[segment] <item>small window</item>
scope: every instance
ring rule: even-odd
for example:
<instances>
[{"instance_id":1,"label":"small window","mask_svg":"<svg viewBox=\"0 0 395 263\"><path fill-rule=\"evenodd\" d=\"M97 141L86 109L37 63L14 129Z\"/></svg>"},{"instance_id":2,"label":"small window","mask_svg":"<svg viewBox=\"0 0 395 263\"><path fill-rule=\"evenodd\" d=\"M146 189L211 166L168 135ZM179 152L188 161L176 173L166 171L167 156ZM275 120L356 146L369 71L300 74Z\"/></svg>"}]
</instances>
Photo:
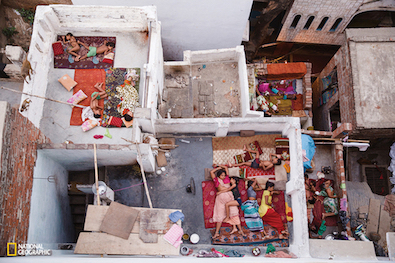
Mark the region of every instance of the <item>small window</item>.
<instances>
[{"instance_id":1,"label":"small window","mask_svg":"<svg viewBox=\"0 0 395 263\"><path fill-rule=\"evenodd\" d=\"M329 18L328 17L324 17L318 27L317 30L320 31L322 30Z\"/></svg>"},{"instance_id":2,"label":"small window","mask_svg":"<svg viewBox=\"0 0 395 263\"><path fill-rule=\"evenodd\" d=\"M315 17L314 16L310 16L304 26L303 29L308 30L311 25Z\"/></svg>"},{"instance_id":3,"label":"small window","mask_svg":"<svg viewBox=\"0 0 395 263\"><path fill-rule=\"evenodd\" d=\"M296 15L298 16L294 16L296 17L294 18L292 23L290 27L291 29L296 28L297 25L301 17L301 15Z\"/></svg>"},{"instance_id":4,"label":"small window","mask_svg":"<svg viewBox=\"0 0 395 263\"><path fill-rule=\"evenodd\" d=\"M336 31L336 30L341 22L342 20L342 18L338 18L332 26L329 31L332 32Z\"/></svg>"}]
</instances>

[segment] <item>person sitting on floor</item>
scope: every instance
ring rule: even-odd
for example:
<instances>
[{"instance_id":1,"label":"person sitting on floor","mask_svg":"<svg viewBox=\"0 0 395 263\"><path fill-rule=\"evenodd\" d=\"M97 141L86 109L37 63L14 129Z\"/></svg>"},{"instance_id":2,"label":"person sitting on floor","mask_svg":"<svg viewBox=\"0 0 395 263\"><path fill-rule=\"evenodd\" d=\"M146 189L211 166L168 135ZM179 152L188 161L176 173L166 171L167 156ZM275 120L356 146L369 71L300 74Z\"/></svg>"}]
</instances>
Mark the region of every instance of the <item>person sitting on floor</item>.
<instances>
[{"instance_id":1,"label":"person sitting on floor","mask_svg":"<svg viewBox=\"0 0 395 263\"><path fill-rule=\"evenodd\" d=\"M99 100L102 99L106 98L108 96L104 90L102 88L103 83L96 83L94 86L95 88L99 90L99 92L93 92L91 96L92 100L91 98L90 106L94 114L95 119L96 118L100 118L101 116L101 110L103 110L103 107L100 107L99 104Z\"/></svg>"},{"instance_id":2,"label":"person sitting on floor","mask_svg":"<svg viewBox=\"0 0 395 263\"><path fill-rule=\"evenodd\" d=\"M267 181L265 190L264 190L262 198L261 205L258 210L259 214L262 218L263 221L268 224L277 229L279 236L280 239L285 239L285 235L287 235L288 234L285 228L280 215L272 208L272 196L273 194L277 194L281 193L278 191L274 191L274 183Z\"/></svg>"},{"instance_id":3,"label":"person sitting on floor","mask_svg":"<svg viewBox=\"0 0 395 263\"><path fill-rule=\"evenodd\" d=\"M76 42L78 42L75 37L74 37L72 33L67 33L66 36L62 36L63 42L65 44L69 43L72 47L71 49L67 49L67 52L71 55L75 56L77 58L74 60L79 61L76 59L80 57L80 55L76 52L80 51L80 47L78 43Z\"/></svg>"},{"instance_id":4,"label":"person sitting on floor","mask_svg":"<svg viewBox=\"0 0 395 263\"><path fill-rule=\"evenodd\" d=\"M86 44L80 41L76 41L90 51L85 55L81 57L81 56L76 57L75 61L77 61L77 62L84 59L88 57L93 57L97 55L98 54L102 54L103 52L105 56L115 48L115 43L113 42L109 42L106 40L105 40L103 45L99 46L100 47L89 46Z\"/></svg>"},{"instance_id":5,"label":"person sitting on floor","mask_svg":"<svg viewBox=\"0 0 395 263\"><path fill-rule=\"evenodd\" d=\"M304 175L305 179L305 185L306 199L308 203L313 204L315 203L315 199L314 197L316 190L316 185L315 181L310 181L310 180L307 174Z\"/></svg>"},{"instance_id":6,"label":"person sitting on floor","mask_svg":"<svg viewBox=\"0 0 395 263\"><path fill-rule=\"evenodd\" d=\"M334 190L331 185L333 183L329 180L326 180L322 186L324 188L320 191L319 195L324 197L323 203L324 205L325 213L322 214L322 220L323 220L327 217L333 216L338 214L339 213L337 196L334 192Z\"/></svg>"},{"instance_id":7,"label":"person sitting on floor","mask_svg":"<svg viewBox=\"0 0 395 263\"><path fill-rule=\"evenodd\" d=\"M219 237L219 231L222 223L226 217L226 209L225 204L235 199L231 191L230 180L228 173L228 167L219 165L210 172L210 175L214 182L216 187L219 192L216 197L214 207L213 216L213 220L216 224L216 228L214 236L212 238L214 239ZM229 219L226 223L232 224L233 228L232 233L237 231L236 225L240 229L239 232L240 234L244 235L243 231L242 231L238 208L234 206L230 206ZM235 186L233 184L233 189Z\"/></svg>"},{"instance_id":8,"label":"person sitting on floor","mask_svg":"<svg viewBox=\"0 0 395 263\"><path fill-rule=\"evenodd\" d=\"M270 160L266 160L262 161L259 160L259 155L260 157L259 151L257 151L249 150L244 144L243 149L243 151L247 151L255 154L255 159L251 162L246 162L235 164L231 164L228 160L228 166L231 167L236 167L246 165L244 166L249 166L256 169L260 167L264 169L262 170L267 170L271 168L275 165L281 165L281 156L279 155L274 154L270 154Z\"/></svg>"}]
</instances>

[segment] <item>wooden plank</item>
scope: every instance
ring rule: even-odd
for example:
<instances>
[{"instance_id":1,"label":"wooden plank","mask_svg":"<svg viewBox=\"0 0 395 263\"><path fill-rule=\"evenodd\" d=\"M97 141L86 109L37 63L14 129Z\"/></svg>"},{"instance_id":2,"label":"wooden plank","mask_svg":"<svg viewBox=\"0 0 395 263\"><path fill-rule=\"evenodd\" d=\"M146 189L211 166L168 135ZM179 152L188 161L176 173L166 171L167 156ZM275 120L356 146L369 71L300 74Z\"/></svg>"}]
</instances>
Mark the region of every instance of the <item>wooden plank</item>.
<instances>
[{"instance_id":1,"label":"wooden plank","mask_svg":"<svg viewBox=\"0 0 395 263\"><path fill-rule=\"evenodd\" d=\"M109 207L100 227L100 231L126 239L128 239L135 222L140 212L140 211L128 206L120 204L116 202L111 202Z\"/></svg>"},{"instance_id":2,"label":"wooden plank","mask_svg":"<svg viewBox=\"0 0 395 263\"><path fill-rule=\"evenodd\" d=\"M109 207L110 206L100 206L88 205L88 207L86 215L84 227L84 231L100 231L100 227ZM181 210L173 209L156 209L158 208L153 209L140 207L132 207L135 209L140 211L140 214L142 211L153 210L164 211L167 216L176 211L180 211L181 213ZM131 233L137 233L137 235L140 231L140 215L136 220ZM181 226L180 220L177 224Z\"/></svg>"},{"instance_id":3,"label":"wooden plank","mask_svg":"<svg viewBox=\"0 0 395 263\"><path fill-rule=\"evenodd\" d=\"M160 210L148 210L140 212L140 230L139 234L141 240L146 243L158 243L158 233L165 233L171 228L174 223L169 219L168 215L169 215L168 211Z\"/></svg>"},{"instance_id":4,"label":"wooden plank","mask_svg":"<svg viewBox=\"0 0 395 263\"><path fill-rule=\"evenodd\" d=\"M378 232L378 228L380 211L380 200L375 199L371 198L369 204L369 210L367 224L366 232L367 236L370 236L370 233L376 233Z\"/></svg>"},{"instance_id":5,"label":"wooden plank","mask_svg":"<svg viewBox=\"0 0 395 263\"><path fill-rule=\"evenodd\" d=\"M119 255L170 255L178 256L180 247L176 248L163 239L163 234L158 234L158 243L145 243L139 238L139 234L130 234L129 239L126 240L121 238L104 233L81 232L78 239L74 252L76 254L96 254Z\"/></svg>"},{"instance_id":6,"label":"wooden plank","mask_svg":"<svg viewBox=\"0 0 395 263\"><path fill-rule=\"evenodd\" d=\"M380 215L379 225L379 229L378 232L381 237L381 239L377 243L383 247L387 247L386 240L386 233L391 231L390 230L391 218L388 212L386 211L384 211L384 206L381 206Z\"/></svg>"}]
</instances>

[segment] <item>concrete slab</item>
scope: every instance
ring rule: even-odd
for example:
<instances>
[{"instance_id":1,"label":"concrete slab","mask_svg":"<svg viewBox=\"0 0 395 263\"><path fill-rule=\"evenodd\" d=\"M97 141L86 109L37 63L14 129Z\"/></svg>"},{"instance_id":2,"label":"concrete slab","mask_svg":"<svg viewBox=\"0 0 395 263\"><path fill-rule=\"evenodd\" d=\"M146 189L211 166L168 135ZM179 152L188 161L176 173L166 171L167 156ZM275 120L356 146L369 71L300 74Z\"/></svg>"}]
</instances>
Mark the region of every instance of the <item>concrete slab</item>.
<instances>
[{"instance_id":1,"label":"concrete slab","mask_svg":"<svg viewBox=\"0 0 395 263\"><path fill-rule=\"evenodd\" d=\"M325 259L342 260L358 260L362 261L373 260L377 260L375 253L373 242L357 241L330 240L329 240L309 239L310 247L310 253L313 258Z\"/></svg>"},{"instance_id":2,"label":"concrete slab","mask_svg":"<svg viewBox=\"0 0 395 263\"><path fill-rule=\"evenodd\" d=\"M394 261L395 259L395 233L393 232L387 232L386 235L387 244L388 250L388 254L390 261Z\"/></svg>"}]
</instances>

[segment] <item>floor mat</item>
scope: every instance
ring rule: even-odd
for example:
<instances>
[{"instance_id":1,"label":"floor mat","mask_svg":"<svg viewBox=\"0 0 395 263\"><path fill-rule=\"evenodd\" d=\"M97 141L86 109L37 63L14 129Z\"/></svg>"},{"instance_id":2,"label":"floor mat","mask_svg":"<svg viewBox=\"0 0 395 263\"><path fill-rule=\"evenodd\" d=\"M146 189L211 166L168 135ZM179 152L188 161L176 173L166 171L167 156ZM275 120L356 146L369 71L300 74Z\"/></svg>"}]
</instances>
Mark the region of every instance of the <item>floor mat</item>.
<instances>
[{"instance_id":1,"label":"floor mat","mask_svg":"<svg viewBox=\"0 0 395 263\"><path fill-rule=\"evenodd\" d=\"M292 110L298 111L299 110L303 110L303 95L301 94L297 94L296 96L296 100L292 100Z\"/></svg>"},{"instance_id":2,"label":"floor mat","mask_svg":"<svg viewBox=\"0 0 395 263\"><path fill-rule=\"evenodd\" d=\"M105 100L104 105L103 117L102 122L102 126L107 126L107 122L110 116L118 117L122 117L118 111L117 106L121 100L115 96L117 94L116 87L124 83L126 74L127 74L128 70L127 68L109 68L105 70L106 78L105 83L106 81L106 87L105 89L108 96ZM139 89L140 78L136 83L135 87L138 93ZM134 68L139 76L140 76L140 68ZM125 127L123 123L121 127Z\"/></svg>"},{"instance_id":3,"label":"floor mat","mask_svg":"<svg viewBox=\"0 0 395 263\"><path fill-rule=\"evenodd\" d=\"M283 96L275 96L271 95L273 96L268 96L268 101L274 103L272 104L277 104L278 108L278 113L273 113L273 115L292 115L292 101L294 100L286 99L284 101Z\"/></svg>"},{"instance_id":4,"label":"floor mat","mask_svg":"<svg viewBox=\"0 0 395 263\"><path fill-rule=\"evenodd\" d=\"M268 225L264 225L264 230L267 235L262 232L250 232L246 226L243 227L243 231L246 235L244 237L240 234L238 232L231 234L230 233L232 229L231 227L221 227L219 233L219 237L212 240L212 245L242 245L246 246L251 245L261 245L266 246L271 243L275 247L288 247L289 243L288 239L279 239L278 236L277 230ZM213 236L215 233L215 229L211 229L210 231Z\"/></svg>"},{"instance_id":5,"label":"floor mat","mask_svg":"<svg viewBox=\"0 0 395 263\"><path fill-rule=\"evenodd\" d=\"M249 137L232 136L216 138L212 138L213 156L213 163L220 164L227 164L228 161L235 163L234 156L245 153L242 149L244 145L248 145L253 142L257 141L263 152L260 156L260 160L270 160L270 154L275 154L275 138L283 137L279 134L271 134L269 135L257 135ZM257 176L270 176L270 178L274 177L274 168L265 171L261 168L257 169L245 166L240 167L242 168L246 168L246 177Z\"/></svg>"},{"instance_id":6,"label":"floor mat","mask_svg":"<svg viewBox=\"0 0 395 263\"><path fill-rule=\"evenodd\" d=\"M73 90L73 95L81 89L88 97L79 103L79 105L88 106L90 105L91 98L91 94L96 91L99 91L93 86L99 82L105 82L105 71L101 69L75 69L74 80L78 83ZM74 107L71 116L70 121L70 125L74 125L77 126L82 124L83 122L81 118L82 108ZM99 100L99 106L104 106L104 100Z\"/></svg>"},{"instance_id":7,"label":"floor mat","mask_svg":"<svg viewBox=\"0 0 395 263\"><path fill-rule=\"evenodd\" d=\"M205 228L215 228L215 224L212 220L213 214L216 195L216 189L213 181L203 181L202 184L203 208ZM281 216L283 223L286 223L285 205L285 201L284 192L281 191L281 193L273 196L272 201L272 206L275 211ZM238 186L241 197L242 203L248 199L247 192L245 188L245 183L241 179ZM244 213L239 209L240 218L242 226L245 226ZM259 205L261 202L263 191L257 191L257 199ZM223 226L231 226L228 224L223 222Z\"/></svg>"},{"instance_id":8,"label":"floor mat","mask_svg":"<svg viewBox=\"0 0 395 263\"><path fill-rule=\"evenodd\" d=\"M64 53L60 55L54 56L54 68L82 69L103 69L108 68L113 66L113 64L106 63L100 62L103 60L104 54L97 54L96 56L90 57L78 62L74 61L74 57L70 60L71 55L67 52L67 48L72 46L68 44L65 44L62 42ZM103 45L104 41L113 42L116 44L116 37L75 37L77 41L81 41L89 46L99 47L99 46ZM78 53L81 57L87 54L89 50L88 50L80 44L80 49ZM62 40L61 36L57 36L57 42Z\"/></svg>"}]
</instances>

